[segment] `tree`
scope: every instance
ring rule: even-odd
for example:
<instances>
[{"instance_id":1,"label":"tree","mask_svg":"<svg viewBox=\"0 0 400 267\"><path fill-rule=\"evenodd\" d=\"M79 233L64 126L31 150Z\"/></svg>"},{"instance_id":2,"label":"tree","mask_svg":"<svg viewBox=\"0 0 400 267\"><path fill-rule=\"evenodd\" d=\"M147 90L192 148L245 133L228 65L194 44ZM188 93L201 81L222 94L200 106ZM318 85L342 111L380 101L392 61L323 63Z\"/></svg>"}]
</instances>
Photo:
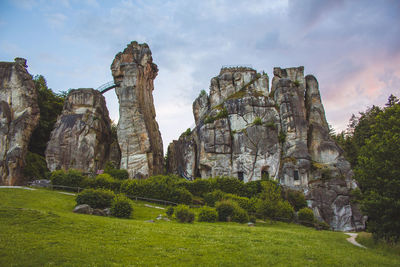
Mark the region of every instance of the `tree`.
<instances>
[{"instance_id":1,"label":"tree","mask_svg":"<svg viewBox=\"0 0 400 267\"><path fill-rule=\"evenodd\" d=\"M358 154L357 166L355 170L355 177L359 184L362 193L361 206L362 210L368 217L368 230L371 231L374 237L393 242L398 242L400 235L400 133L400 104L393 100L393 95L389 99L389 105L383 110L379 110L368 123L360 126L360 121L355 129L361 131L357 127L365 128L367 132L360 136L355 141L360 147Z\"/></svg>"},{"instance_id":2,"label":"tree","mask_svg":"<svg viewBox=\"0 0 400 267\"><path fill-rule=\"evenodd\" d=\"M62 111L65 97L55 94L52 90L47 87L46 79L41 75L39 75L34 77L35 88L36 88L38 95L38 103L40 111L40 118L39 123L37 127L34 131L30 140L29 146L28 150L33 153L39 154L40 156L44 156L45 149L48 141L49 141L51 132L53 129L57 119L58 115L60 115Z\"/></svg>"}]
</instances>

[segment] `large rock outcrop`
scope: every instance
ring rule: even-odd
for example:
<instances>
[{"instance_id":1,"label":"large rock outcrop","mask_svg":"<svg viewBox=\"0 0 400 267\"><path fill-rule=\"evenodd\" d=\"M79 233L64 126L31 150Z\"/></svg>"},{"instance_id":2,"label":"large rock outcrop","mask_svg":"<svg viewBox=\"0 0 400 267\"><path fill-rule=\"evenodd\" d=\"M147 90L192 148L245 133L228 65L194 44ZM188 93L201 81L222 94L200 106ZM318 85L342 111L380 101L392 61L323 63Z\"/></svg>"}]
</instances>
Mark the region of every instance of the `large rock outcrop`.
<instances>
[{"instance_id":1,"label":"large rock outcrop","mask_svg":"<svg viewBox=\"0 0 400 267\"><path fill-rule=\"evenodd\" d=\"M48 168L52 171L59 169L77 169L86 172L92 172L102 168L106 162L110 157L111 129L110 120L104 97L100 92L93 89L78 89L70 91L65 101L62 113L58 118L52 133L45 152Z\"/></svg>"},{"instance_id":2,"label":"large rock outcrop","mask_svg":"<svg viewBox=\"0 0 400 267\"><path fill-rule=\"evenodd\" d=\"M182 134L180 138L169 145L167 167L168 171L190 178L197 177L206 178L214 176L233 176L246 182L269 177L280 182L282 186L304 191L311 207L318 218L327 222L336 230L355 230L364 228L363 219L357 207L350 203L350 190L355 187L349 163L345 160L339 147L329 136L329 130L320 96L317 79L310 75L304 77L304 67L282 69L274 68L271 91L268 89L269 82L268 75L257 73L254 69L244 68L223 68L218 76L211 79L210 91L209 95L203 93L193 102L193 110L196 126L191 133Z\"/></svg>"},{"instance_id":3,"label":"large rock outcrop","mask_svg":"<svg viewBox=\"0 0 400 267\"><path fill-rule=\"evenodd\" d=\"M14 62L0 62L0 185L16 185L23 182L23 173L24 161L27 151L28 144L33 131L37 125L40 117L37 101L37 94L32 77L27 70L26 60L21 58L16 58Z\"/></svg>"},{"instance_id":4,"label":"large rock outcrop","mask_svg":"<svg viewBox=\"0 0 400 267\"><path fill-rule=\"evenodd\" d=\"M155 174L159 174L163 172L163 146L161 136L158 125L155 119L156 115L153 102L152 92L154 88L153 82L158 72L157 65L153 63L151 52L147 44L139 44L136 42L131 42L124 51L117 54L111 66L112 74L114 78L114 82L119 86L115 89L119 102L119 112L120 116L117 129L119 146L121 150L121 168L127 169L131 178L144 178Z\"/></svg>"}]
</instances>

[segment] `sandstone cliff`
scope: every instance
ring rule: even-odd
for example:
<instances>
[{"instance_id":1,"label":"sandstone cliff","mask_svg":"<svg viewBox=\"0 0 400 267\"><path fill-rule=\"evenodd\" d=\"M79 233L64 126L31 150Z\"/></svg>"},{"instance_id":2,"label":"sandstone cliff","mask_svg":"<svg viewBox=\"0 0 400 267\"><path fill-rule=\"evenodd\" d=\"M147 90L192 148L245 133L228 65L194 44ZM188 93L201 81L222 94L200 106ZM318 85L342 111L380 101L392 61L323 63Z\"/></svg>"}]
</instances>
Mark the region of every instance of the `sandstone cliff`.
<instances>
[{"instance_id":1,"label":"sandstone cliff","mask_svg":"<svg viewBox=\"0 0 400 267\"><path fill-rule=\"evenodd\" d=\"M214 176L233 176L246 182L266 178L277 180L281 185L304 191L314 212L319 219L328 222L334 230L351 230L364 228L363 220L358 208L350 204L350 191L355 185L349 163L342 157L342 151L329 135L329 130L321 100L317 80L311 75L304 77L304 67L283 69L275 68L270 92L268 87L269 81L267 74L261 74L250 68L223 68L218 76L211 79L210 91L209 95L203 93L193 102L193 112L196 124L191 134L184 134L169 146L167 167L168 171L190 178L197 177L207 178Z\"/></svg>"},{"instance_id":2,"label":"sandstone cliff","mask_svg":"<svg viewBox=\"0 0 400 267\"><path fill-rule=\"evenodd\" d=\"M153 82L158 72L157 65L153 64L151 52L147 44L139 44L136 42L131 42L124 51L117 54L111 66L112 74L114 78L114 82L119 85L115 89L119 102L119 112L120 116L117 129L119 146L121 150L121 168L127 169L131 178L143 178L163 172L163 146L161 136L158 125L155 119L156 115L153 102L152 92L154 88Z\"/></svg>"},{"instance_id":3,"label":"sandstone cliff","mask_svg":"<svg viewBox=\"0 0 400 267\"><path fill-rule=\"evenodd\" d=\"M94 171L101 169L109 158L109 154L111 139L111 129L109 116L104 97L100 92L93 89L77 89L70 91L66 99L62 113L59 117L52 132L45 152L48 168L52 171L59 169L77 169L85 172Z\"/></svg>"},{"instance_id":4,"label":"sandstone cliff","mask_svg":"<svg viewBox=\"0 0 400 267\"><path fill-rule=\"evenodd\" d=\"M0 62L0 185L16 185L23 182L23 177L22 172L24 165L24 161L27 151L28 144L32 133L38 123L40 115L37 100L37 94L32 77L27 71L26 60L20 58L16 58L15 63L9 62Z\"/></svg>"}]
</instances>

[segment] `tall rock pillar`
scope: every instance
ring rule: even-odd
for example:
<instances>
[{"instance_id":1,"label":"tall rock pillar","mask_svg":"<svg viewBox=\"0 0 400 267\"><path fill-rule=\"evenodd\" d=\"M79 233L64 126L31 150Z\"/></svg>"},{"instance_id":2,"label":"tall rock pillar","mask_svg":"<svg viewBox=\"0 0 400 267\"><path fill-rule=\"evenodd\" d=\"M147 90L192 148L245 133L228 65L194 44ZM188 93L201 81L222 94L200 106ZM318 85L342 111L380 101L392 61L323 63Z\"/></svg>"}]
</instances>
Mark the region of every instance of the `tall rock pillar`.
<instances>
[{"instance_id":1,"label":"tall rock pillar","mask_svg":"<svg viewBox=\"0 0 400 267\"><path fill-rule=\"evenodd\" d=\"M38 123L40 115L37 100L37 94L32 77L26 70L26 60L21 58L16 58L14 62L0 62L0 185L15 185L23 182L23 176L22 172L24 165L24 161L28 145L31 135Z\"/></svg>"},{"instance_id":2,"label":"tall rock pillar","mask_svg":"<svg viewBox=\"0 0 400 267\"><path fill-rule=\"evenodd\" d=\"M128 170L130 178L145 178L152 175L163 173L163 147L162 140L158 125L155 119L156 115L153 100L152 92L154 88L153 82L158 72L157 65L153 63L151 51L147 44L139 44L136 42L131 42L124 51L117 54L111 66L112 73L115 83L119 86L115 89L119 102L119 112L120 116L117 131L119 144L121 151L121 162L120 167Z\"/></svg>"}]
</instances>

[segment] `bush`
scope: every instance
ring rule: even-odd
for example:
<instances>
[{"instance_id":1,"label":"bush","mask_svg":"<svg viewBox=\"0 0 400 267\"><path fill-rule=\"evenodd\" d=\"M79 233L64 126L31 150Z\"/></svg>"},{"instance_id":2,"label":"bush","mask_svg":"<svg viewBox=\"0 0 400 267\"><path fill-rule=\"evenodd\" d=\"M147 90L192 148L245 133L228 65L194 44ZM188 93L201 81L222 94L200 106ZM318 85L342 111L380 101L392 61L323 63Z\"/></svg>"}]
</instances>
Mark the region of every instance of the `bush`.
<instances>
[{"instance_id":1,"label":"bush","mask_svg":"<svg viewBox=\"0 0 400 267\"><path fill-rule=\"evenodd\" d=\"M42 179L47 179L50 173L47 167L46 161L44 157L38 154L28 151L25 160L25 165L23 169L23 173L26 180L27 181Z\"/></svg>"},{"instance_id":2,"label":"bush","mask_svg":"<svg viewBox=\"0 0 400 267\"><path fill-rule=\"evenodd\" d=\"M293 207L295 211L299 211L301 209L307 207L307 203L305 197L303 193L299 191L290 189L285 189L284 193L284 197Z\"/></svg>"},{"instance_id":3,"label":"bush","mask_svg":"<svg viewBox=\"0 0 400 267\"><path fill-rule=\"evenodd\" d=\"M281 221L289 222L293 221L294 215L294 210L293 208L288 201L279 201L277 207L277 213L276 215L278 220L283 220Z\"/></svg>"},{"instance_id":4,"label":"bush","mask_svg":"<svg viewBox=\"0 0 400 267\"><path fill-rule=\"evenodd\" d=\"M174 208L171 206L169 206L166 211L166 215L169 217L171 217L174 213Z\"/></svg>"},{"instance_id":5,"label":"bush","mask_svg":"<svg viewBox=\"0 0 400 267\"><path fill-rule=\"evenodd\" d=\"M255 212L255 201L250 199L246 197L242 197L232 194L225 194L224 199L230 199L238 203L239 206L243 209L249 212Z\"/></svg>"},{"instance_id":6,"label":"bush","mask_svg":"<svg viewBox=\"0 0 400 267\"><path fill-rule=\"evenodd\" d=\"M216 222L218 217L218 213L217 213L216 209L206 206L201 208L198 217L198 221L203 222Z\"/></svg>"},{"instance_id":7,"label":"bush","mask_svg":"<svg viewBox=\"0 0 400 267\"><path fill-rule=\"evenodd\" d=\"M89 182L88 186L94 188L103 188L112 190L117 192L121 190L120 189L122 181L114 179L112 176L106 173L102 173L104 174L97 175L96 178L95 178L90 181Z\"/></svg>"},{"instance_id":8,"label":"bush","mask_svg":"<svg viewBox=\"0 0 400 267\"><path fill-rule=\"evenodd\" d=\"M186 223L191 223L194 221L195 217L195 215L193 211L191 211L189 207L185 205L178 205L175 210L175 215L179 222L183 223L188 222Z\"/></svg>"},{"instance_id":9,"label":"bush","mask_svg":"<svg viewBox=\"0 0 400 267\"><path fill-rule=\"evenodd\" d=\"M251 181L244 184L244 186L245 196L249 198L255 197L261 193L262 191L261 180L256 180L258 181Z\"/></svg>"},{"instance_id":10,"label":"bush","mask_svg":"<svg viewBox=\"0 0 400 267\"><path fill-rule=\"evenodd\" d=\"M313 211L309 208L303 208L299 210L298 215L298 221L302 224L309 226L312 226L315 220Z\"/></svg>"},{"instance_id":11,"label":"bush","mask_svg":"<svg viewBox=\"0 0 400 267\"><path fill-rule=\"evenodd\" d=\"M215 190L215 191L208 193L204 195L204 199L207 205L211 207L214 207L216 202L220 201L224 198L225 194L225 193L220 190Z\"/></svg>"},{"instance_id":12,"label":"bush","mask_svg":"<svg viewBox=\"0 0 400 267\"><path fill-rule=\"evenodd\" d=\"M239 207L236 207L233 214L232 219L232 221L240 223L244 223L249 222L249 217L247 211Z\"/></svg>"},{"instance_id":13,"label":"bush","mask_svg":"<svg viewBox=\"0 0 400 267\"><path fill-rule=\"evenodd\" d=\"M53 185L59 185L71 187L80 187L82 183L85 178L86 177L82 175L82 173L76 170L72 169L71 169L67 171L67 172L63 170L59 170L53 171L50 177L51 180Z\"/></svg>"},{"instance_id":14,"label":"bush","mask_svg":"<svg viewBox=\"0 0 400 267\"><path fill-rule=\"evenodd\" d=\"M207 179L196 179L193 181L189 182L185 182L184 185L193 195L198 196L202 196L207 193L211 191L211 184L209 180Z\"/></svg>"},{"instance_id":15,"label":"bush","mask_svg":"<svg viewBox=\"0 0 400 267\"><path fill-rule=\"evenodd\" d=\"M191 204L193 199L193 197L192 195L187 189L183 188L177 188L173 190L173 196L172 201L175 202L185 204Z\"/></svg>"},{"instance_id":16,"label":"bush","mask_svg":"<svg viewBox=\"0 0 400 267\"><path fill-rule=\"evenodd\" d=\"M315 224L315 228L318 230L329 230L330 228L330 227L326 222L316 221Z\"/></svg>"},{"instance_id":17,"label":"bush","mask_svg":"<svg viewBox=\"0 0 400 267\"><path fill-rule=\"evenodd\" d=\"M131 200L126 197L126 196L122 194L117 194L119 195L116 195L112 202L111 208L110 209L111 215L116 217L123 218L128 218L130 217L133 210Z\"/></svg>"},{"instance_id":18,"label":"bush","mask_svg":"<svg viewBox=\"0 0 400 267\"><path fill-rule=\"evenodd\" d=\"M224 201L217 202L216 205L216 209L218 213L218 220L221 221L228 221L232 220L232 218L235 208L235 203L231 200L222 200Z\"/></svg>"},{"instance_id":19,"label":"bush","mask_svg":"<svg viewBox=\"0 0 400 267\"><path fill-rule=\"evenodd\" d=\"M236 178L230 177L215 177L217 178L212 178L208 179L211 184L211 186L214 190L218 189L226 193L229 193L234 194L240 196L245 196L246 194L245 195L246 192L244 183Z\"/></svg>"},{"instance_id":20,"label":"bush","mask_svg":"<svg viewBox=\"0 0 400 267\"><path fill-rule=\"evenodd\" d=\"M77 204L79 205L83 204L87 204L93 208L96 208L103 209L111 206L112 200L114 199L115 195L113 191L102 189L86 189L77 195L76 200Z\"/></svg>"}]
</instances>

